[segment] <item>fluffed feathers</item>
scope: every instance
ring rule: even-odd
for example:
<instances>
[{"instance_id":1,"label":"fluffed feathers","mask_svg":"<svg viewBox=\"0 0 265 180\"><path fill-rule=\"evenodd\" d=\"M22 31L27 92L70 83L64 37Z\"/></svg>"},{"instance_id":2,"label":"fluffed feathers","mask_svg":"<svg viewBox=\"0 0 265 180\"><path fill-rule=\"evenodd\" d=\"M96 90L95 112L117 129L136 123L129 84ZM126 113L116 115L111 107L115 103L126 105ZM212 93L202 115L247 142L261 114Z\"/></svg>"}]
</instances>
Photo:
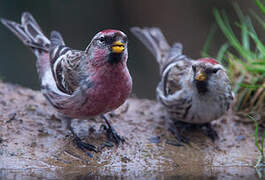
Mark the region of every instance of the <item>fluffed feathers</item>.
<instances>
[{"instance_id":1,"label":"fluffed feathers","mask_svg":"<svg viewBox=\"0 0 265 180\"><path fill-rule=\"evenodd\" d=\"M157 62L159 63L161 75L161 80L157 87L157 95L158 101L162 103L165 106L173 120L181 121L189 123L201 124L209 122L218 118L224 114L229 108L233 100L233 95L228 77L223 66L213 59L209 58L194 60L188 58L182 54L182 46L179 42L170 47L167 42L164 36L159 28L143 28L135 27L131 29L132 33L145 45L156 58Z\"/></svg>"}]
</instances>

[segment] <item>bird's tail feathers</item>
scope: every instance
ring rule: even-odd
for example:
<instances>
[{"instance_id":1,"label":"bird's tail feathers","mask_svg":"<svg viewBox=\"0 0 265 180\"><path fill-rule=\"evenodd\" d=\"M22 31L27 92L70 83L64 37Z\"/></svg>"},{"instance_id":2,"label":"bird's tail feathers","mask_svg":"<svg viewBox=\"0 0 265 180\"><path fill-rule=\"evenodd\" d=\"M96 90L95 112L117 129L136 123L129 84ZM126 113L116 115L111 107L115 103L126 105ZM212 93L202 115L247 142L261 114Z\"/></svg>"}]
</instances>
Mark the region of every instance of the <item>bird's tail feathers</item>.
<instances>
[{"instance_id":1,"label":"bird's tail feathers","mask_svg":"<svg viewBox=\"0 0 265 180\"><path fill-rule=\"evenodd\" d=\"M65 44L63 39L60 33L56 31L52 31L50 36L51 46L64 46Z\"/></svg>"},{"instance_id":2,"label":"bird's tail feathers","mask_svg":"<svg viewBox=\"0 0 265 180\"><path fill-rule=\"evenodd\" d=\"M157 60L159 64L161 64L161 60L164 54L164 52L169 50L170 48L164 36L160 30L159 28L145 28L133 27L132 29L131 27L131 32L143 43L150 52L154 55Z\"/></svg>"},{"instance_id":3,"label":"bird's tail feathers","mask_svg":"<svg viewBox=\"0 0 265 180\"><path fill-rule=\"evenodd\" d=\"M144 27L146 28L133 27L132 29L131 27L131 32L148 48L155 57L160 66L161 70L174 59L177 57L181 57L182 53L182 44L178 43L176 43L172 46L169 45L165 37L159 28L154 27L150 28Z\"/></svg>"},{"instance_id":4,"label":"bird's tail feathers","mask_svg":"<svg viewBox=\"0 0 265 180\"><path fill-rule=\"evenodd\" d=\"M21 24L15 23L17 22L12 21L2 18L0 19L2 23L18 37L24 44L32 49L34 53L37 57L44 51L48 51L50 43L49 39L42 33L41 29L36 21L30 13L26 12L25 11L22 15L21 20Z\"/></svg>"}]
</instances>

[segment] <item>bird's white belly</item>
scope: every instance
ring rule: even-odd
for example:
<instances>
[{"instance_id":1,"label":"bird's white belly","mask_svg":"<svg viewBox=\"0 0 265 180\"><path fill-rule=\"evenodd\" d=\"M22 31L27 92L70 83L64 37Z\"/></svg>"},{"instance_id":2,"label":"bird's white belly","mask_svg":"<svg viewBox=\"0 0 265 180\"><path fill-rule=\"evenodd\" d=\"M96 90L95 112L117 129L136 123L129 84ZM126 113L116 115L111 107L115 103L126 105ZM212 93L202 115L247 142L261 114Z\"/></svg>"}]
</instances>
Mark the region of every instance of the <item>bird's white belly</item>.
<instances>
[{"instance_id":1,"label":"bird's white belly","mask_svg":"<svg viewBox=\"0 0 265 180\"><path fill-rule=\"evenodd\" d=\"M192 106L185 120L184 120L185 122L194 123L205 123L210 122L217 119L223 114L223 110L221 108L221 104L216 100L208 100L204 99L203 101L198 99L194 99L193 102Z\"/></svg>"}]
</instances>

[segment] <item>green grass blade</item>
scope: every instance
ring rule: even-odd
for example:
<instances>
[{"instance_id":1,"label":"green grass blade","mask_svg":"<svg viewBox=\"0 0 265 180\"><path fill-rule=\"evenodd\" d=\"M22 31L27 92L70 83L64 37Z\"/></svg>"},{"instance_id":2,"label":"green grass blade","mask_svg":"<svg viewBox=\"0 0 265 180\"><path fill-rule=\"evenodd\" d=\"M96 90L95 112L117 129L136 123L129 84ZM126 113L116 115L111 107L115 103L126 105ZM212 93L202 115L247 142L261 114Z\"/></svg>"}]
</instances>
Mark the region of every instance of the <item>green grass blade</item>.
<instances>
[{"instance_id":1,"label":"green grass blade","mask_svg":"<svg viewBox=\"0 0 265 180\"><path fill-rule=\"evenodd\" d=\"M261 41L259 39L257 35L253 33L249 33L252 39L255 41L257 49L258 49L260 53L262 53L265 57L265 47Z\"/></svg>"},{"instance_id":2,"label":"green grass blade","mask_svg":"<svg viewBox=\"0 0 265 180\"><path fill-rule=\"evenodd\" d=\"M263 59L263 62L253 62L252 65L265 65L265 61Z\"/></svg>"},{"instance_id":3,"label":"green grass blade","mask_svg":"<svg viewBox=\"0 0 265 180\"><path fill-rule=\"evenodd\" d=\"M249 37L247 25L245 16L243 14L237 3L234 3L233 6L239 18L240 22L241 26L242 24L241 33L241 40L244 48L248 50L250 49L249 41Z\"/></svg>"},{"instance_id":4,"label":"green grass blade","mask_svg":"<svg viewBox=\"0 0 265 180\"><path fill-rule=\"evenodd\" d=\"M212 41L216 33L217 29L217 25L215 24L214 24L211 29L204 45L202 51L202 57L207 57L211 56L209 55L209 51L211 44Z\"/></svg>"},{"instance_id":5,"label":"green grass blade","mask_svg":"<svg viewBox=\"0 0 265 180\"><path fill-rule=\"evenodd\" d=\"M246 16L246 23L249 31L254 34L257 35L257 34L251 20L249 16Z\"/></svg>"},{"instance_id":6,"label":"green grass blade","mask_svg":"<svg viewBox=\"0 0 265 180\"><path fill-rule=\"evenodd\" d=\"M265 134L265 130L264 129L262 137L261 146L264 147ZM263 149L263 148L262 147L262 149ZM263 154L263 153L262 152L262 154Z\"/></svg>"},{"instance_id":7,"label":"green grass blade","mask_svg":"<svg viewBox=\"0 0 265 180\"><path fill-rule=\"evenodd\" d=\"M230 43L238 52L241 55L247 60L250 61L252 61L253 57L251 56L251 52L245 49L240 43L234 34L232 30L230 25L229 24L227 16L223 15L224 20L223 21L222 17L217 9L214 9L214 13L217 23Z\"/></svg>"},{"instance_id":8,"label":"green grass blade","mask_svg":"<svg viewBox=\"0 0 265 180\"><path fill-rule=\"evenodd\" d=\"M264 31L265 29L265 24L264 20L259 17L254 11L250 11L250 12L252 15L261 26L263 29Z\"/></svg>"},{"instance_id":9,"label":"green grass blade","mask_svg":"<svg viewBox=\"0 0 265 180\"><path fill-rule=\"evenodd\" d=\"M242 85L245 77L244 74L241 74L241 75L236 82L234 88L233 92L235 93L239 93L238 92L241 87L241 83Z\"/></svg>"},{"instance_id":10,"label":"green grass blade","mask_svg":"<svg viewBox=\"0 0 265 180\"><path fill-rule=\"evenodd\" d=\"M260 153L261 151L261 149L258 142L258 123L256 119L249 115L250 118L254 121L255 127L255 135L254 136L255 140L255 144L257 148L259 151Z\"/></svg>"},{"instance_id":11,"label":"green grass blade","mask_svg":"<svg viewBox=\"0 0 265 180\"><path fill-rule=\"evenodd\" d=\"M242 84L238 84L242 87L243 87L254 90L258 89L258 88L262 86L260 85L254 85L256 84L253 85L241 83Z\"/></svg>"},{"instance_id":12,"label":"green grass blade","mask_svg":"<svg viewBox=\"0 0 265 180\"><path fill-rule=\"evenodd\" d=\"M224 56L228 49L230 45L228 43L224 43L219 50L216 57L217 60L221 61L222 64L224 64Z\"/></svg>"},{"instance_id":13,"label":"green grass blade","mask_svg":"<svg viewBox=\"0 0 265 180\"><path fill-rule=\"evenodd\" d=\"M242 12L238 4L237 3L233 3L233 8L234 8L237 15L238 16L241 23L242 25L245 21L245 17Z\"/></svg>"},{"instance_id":14,"label":"green grass blade","mask_svg":"<svg viewBox=\"0 0 265 180\"><path fill-rule=\"evenodd\" d=\"M264 15L265 13L265 6L259 1L261 0L255 0L256 5L257 5L262 12Z\"/></svg>"}]
</instances>

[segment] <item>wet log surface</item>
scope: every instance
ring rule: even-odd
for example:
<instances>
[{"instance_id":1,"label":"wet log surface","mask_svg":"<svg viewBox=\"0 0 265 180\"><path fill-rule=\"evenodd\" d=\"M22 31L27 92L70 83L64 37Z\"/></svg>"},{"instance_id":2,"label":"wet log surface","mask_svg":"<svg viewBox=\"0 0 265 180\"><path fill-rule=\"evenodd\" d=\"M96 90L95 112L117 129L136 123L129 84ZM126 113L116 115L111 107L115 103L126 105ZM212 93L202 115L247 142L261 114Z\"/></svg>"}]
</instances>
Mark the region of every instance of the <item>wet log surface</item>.
<instances>
[{"instance_id":1,"label":"wet log surface","mask_svg":"<svg viewBox=\"0 0 265 180\"><path fill-rule=\"evenodd\" d=\"M236 174L247 175L256 173L253 167L258 157L258 153L254 144L254 130L253 123L248 124L240 122L235 116L228 115L212 123L219 135L219 139L213 142L198 130L185 133L190 140L190 144L180 145L167 129L170 121L163 107L154 101L143 99L131 98L121 107L111 114L110 118L117 132L126 139L126 143L119 146L107 147L98 153L93 153L93 158L89 157L87 153L77 148L73 142L71 134L65 128L65 122L57 118L55 112L39 91L35 91L18 86L0 82L0 176L9 177L37 177L60 178L69 178L92 175L111 176L144 176L148 177L161 176L215 176L221 173L223 177ZM81 137L88 142L98 146L107 141L105 133L101 126L103 120L99 118L84 120L73 120L72 125Z\"/></svg>"}]
</instances>

